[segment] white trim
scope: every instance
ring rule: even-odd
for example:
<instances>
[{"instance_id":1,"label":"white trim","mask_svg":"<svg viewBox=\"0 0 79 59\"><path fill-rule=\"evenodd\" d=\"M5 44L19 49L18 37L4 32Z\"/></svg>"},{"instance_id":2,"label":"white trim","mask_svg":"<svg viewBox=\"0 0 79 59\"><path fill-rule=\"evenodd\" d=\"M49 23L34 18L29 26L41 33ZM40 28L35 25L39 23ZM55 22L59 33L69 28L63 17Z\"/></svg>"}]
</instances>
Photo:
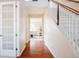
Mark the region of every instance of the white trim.
<instances>
[{"instance_id":1,"label":"white trim","mask_svg":"<svg viewBox=\"0 0 79 59\"><path fill-rule=\"evenodd\" d=\"M49 50L54 57L55 58L57 58L54 53L54 50L52 53L52 51L45 42L45 45Z\"/></svg>"},{"instance_id":2,"label":"white trim","mask_svg":"<svg viewBox=\"0 0 79 59\"><path fill-rule=\"evenodd\" d=\"M14 33L15 31L14 36L14 46L15 54L16 54L16 12L15 14L16 10L16 6L15 8L16 4L13 2L14 3L10 2L13 4L14 14L13 12L14 16ZM15 55L15 56L16 56L16 55Z\"/></svg>"},{"instance_id":3,"label":"white trim","mask_svg":"<svg viewBox=\"0 0 79 59\"><path fill-rule=\"evenodd\" d=\"M0 3L0 35L2 35L2 14L1 16L2 12L2 7ZM1 55L2 43L2 39L1 41L2 38L0 36L0 55Z\"/></svg>"},{"instance_id":4,"label":"white trim","mask_svg":"<svg viewBox=\"0 0 79 59\"><path fill-rule=\"evenodd\" d=\"M16 32L17 36L16 39L16 48L18 49L16 53L17 53L17 55L18 57L20 53L20 49L19 42L20 44L19 35L19 21L20 23L19 19L20 21L19 14L20 14L19 9L20 5L19 7L19 2L17 2L16 5L17 6L16 11Z\"/></svg>"},{"instance_id":5,"label":"white trim","mask_svg":"<svg viewBox=\"0 0 79 59\"><path fill-rule=\"evenodd\" d=\"M26 45L24 45L24 47L20 53L19 56L21 56L23 52L26 47Z\"/></svg>"}]
</instances>

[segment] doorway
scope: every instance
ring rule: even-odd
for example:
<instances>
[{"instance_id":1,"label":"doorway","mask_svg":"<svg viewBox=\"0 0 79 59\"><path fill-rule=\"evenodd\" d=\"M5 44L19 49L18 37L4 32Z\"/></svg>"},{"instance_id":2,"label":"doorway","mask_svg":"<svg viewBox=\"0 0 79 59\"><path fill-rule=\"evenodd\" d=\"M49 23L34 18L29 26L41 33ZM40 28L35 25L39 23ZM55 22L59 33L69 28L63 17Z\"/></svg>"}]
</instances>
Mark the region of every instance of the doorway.
<instances>
[{"instance_id":1,"label":"doorway","mask_svg":"<svg viewBox=\"0 0 79 59\"><path fill-rule=\"evenodd\" d=\"M31 53L34 53L42 50L44 49L37 49L40 48L44 48L44 42L43 44L44 40L43 35L44 37L43 32L43 16L30 16L30 49ZM38 45L39 45L41 44L41 46L39 48ZM38 42L40 44L35 43Z\"/></svg>"},{"instance_id":2,"label":"doorway","mask_svg":"<svg viewBox=\"0 0 79 59\"><path fill-rule=\"evenodd\" d=\"M43 38L43 17L41 16L31 16L30 19L30 40L42 40Z\"/></svg>"}]
</instances>

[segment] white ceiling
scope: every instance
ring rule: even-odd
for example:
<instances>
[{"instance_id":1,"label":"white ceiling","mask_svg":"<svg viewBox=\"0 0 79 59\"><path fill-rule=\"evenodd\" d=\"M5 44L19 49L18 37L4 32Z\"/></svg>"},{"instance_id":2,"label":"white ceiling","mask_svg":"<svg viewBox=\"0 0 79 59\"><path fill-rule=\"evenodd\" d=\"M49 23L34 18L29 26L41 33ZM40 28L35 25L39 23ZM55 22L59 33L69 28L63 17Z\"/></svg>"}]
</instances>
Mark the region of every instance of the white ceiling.
<instances>
[{"instance_id":1,"label":"white ceiling","mask_svg":"<svg viewBox=\"0 0 79 59\"><path fill-rule=\"evenodd\" d=\"M18 0L22 2L22 1L26 2L24 4L29 7L31 6L32 7L47 7L48 5L48 0L39 0L36 2L30 1L20 0ZM0 2L7 1L18 1L16 0L0 0Z\"/></svg>"},{"instance_id":2,"label":"white ceiling","mask_svg":"<svg viewBox=\"0 0 79 59\"><path fill-rule=\"evenodd\" d=\"M35 15L40 14L38 15L44 14L45 11L48 6L48 0L39 0L36 2L30 1L18 0L21 1L26 7L27 10L28 8L28 13L32 15L32 14ZM16 0L0 0L0 2L5 1L18 1Z\"/></svg>"},{"instance_id":3,"label":"white ceiling","mask_svg":"<svg viewBox=\"0 0 79 59\"><path fill-rule=\"evenodd\" d=\"M25 2L26 7L29 7L27 8L28 10L28 14L31 15L42 15L46 12L48 5L48 0L38 0L38 2L28 1Z\"/></svg>"},{"instance_id":4,"label":"white ceiling","mask_svg":"<svg viewBox=\"0 0 79 59\"><path fill-rule=\"evenodd\" d=\"M28 10L28 14L31 15L42 15L46 12L47 8L45 8L39 7L41 8L37 7L29 7Z\"/></svg>"},{"instance_id":5,"label":"white ceiling","mask_svg":"<svg viewBox=\"0 0 79 59\"><path fill-rule=\"evenodd\" d=\"M26 6L37 7L47 7L48 5L48 0L38 0L37 2L29 1L27 1L25 2Z\"/></svg>"}]
</instances>

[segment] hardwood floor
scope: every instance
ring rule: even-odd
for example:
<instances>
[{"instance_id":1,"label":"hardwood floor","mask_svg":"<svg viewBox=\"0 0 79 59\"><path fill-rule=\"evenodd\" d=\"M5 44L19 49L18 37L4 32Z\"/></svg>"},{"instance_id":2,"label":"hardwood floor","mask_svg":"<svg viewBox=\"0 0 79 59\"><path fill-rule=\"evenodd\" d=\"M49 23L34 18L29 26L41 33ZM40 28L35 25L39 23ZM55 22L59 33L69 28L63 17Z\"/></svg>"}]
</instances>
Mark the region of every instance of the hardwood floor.
<instances>
[{"instance_id":1,"label":"hardwood floor","mask_svg":"<svg viewBox=\"0 0 79 59\"><path fill-rule=\"evenodd\" d=\"M53 56L45 45L43 40L32 40L34 41L30 41L30 42L26 44L25 50L23 52L20 57L17 58L53 58Z\"/></svg>"}]
</instances>

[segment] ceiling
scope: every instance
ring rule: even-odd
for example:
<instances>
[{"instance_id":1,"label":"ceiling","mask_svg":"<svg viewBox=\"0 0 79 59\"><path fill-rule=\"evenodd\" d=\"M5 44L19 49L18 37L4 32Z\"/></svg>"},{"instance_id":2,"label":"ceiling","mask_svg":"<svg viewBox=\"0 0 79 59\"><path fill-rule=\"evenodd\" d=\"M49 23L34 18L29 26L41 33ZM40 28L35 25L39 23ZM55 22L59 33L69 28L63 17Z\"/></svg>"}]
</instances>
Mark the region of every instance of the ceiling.
<instances>
[{"instance_id":1,"label":"ceiling","mask_svg":"<svg viewBox=\"0 0 79 59\"><path fill-rule=\"evenodd\" d=\"M38 0L37 2L31 1L27 1L25 2L26 6L37 7L47 7L48 5L48 0ZM25 1L26 0L24 0L24 1Z\"/></svg>"},{"instance_id":2,"label":"ceiling","mask_svg":"<svg viewBox=\"0 0 79 59\"><path fill-rule=\"evenodd\" d=\"M0 2L9 1L19 1L24 2L25 5L29 7L31 6L32 7L47 7L48 5L48 0L38 0L37 2L31 1L19 0L0 0Z\"/></svg>"},{"instance_id":3,"label":"ceiling","mask_svg":"<svg viewBox=\"0 0 79 59\"><path fill-rule=\"evenodd\" d=\"M28 13L32 15L35 15L40 14L38 15L44 14L44 13L48 6L48 0L39 0L36 2L31 1L19 0L20 1L26 6L26 9L28 9ZM0 2L5 1L18 1L16 0L0 0Z\"/></svg>"},{"instance_id":4,"label":"ceiling","mask_svg":"<svg viewBox=\"0 0 79 59\"><path fill-rule=\"evenodd\" d=\"M31 15L42 15L46 12L47 8L43 8L39 7L41 8L37 7L29 7L28 10L28 14Z\"/></svg>"},{"instance_id":5,"label":"ceiling","mask_svg":"<svg viewBox=\"0 0 79 59\"><path fill-rule=\"evenodd\" d=\"M33 15L43 15L45 12L48 6L48 0L38 0L38 2L35 2L31 1L25 2L26 7L28 7L28 14Z\"/></svg>"}]
</instances>

